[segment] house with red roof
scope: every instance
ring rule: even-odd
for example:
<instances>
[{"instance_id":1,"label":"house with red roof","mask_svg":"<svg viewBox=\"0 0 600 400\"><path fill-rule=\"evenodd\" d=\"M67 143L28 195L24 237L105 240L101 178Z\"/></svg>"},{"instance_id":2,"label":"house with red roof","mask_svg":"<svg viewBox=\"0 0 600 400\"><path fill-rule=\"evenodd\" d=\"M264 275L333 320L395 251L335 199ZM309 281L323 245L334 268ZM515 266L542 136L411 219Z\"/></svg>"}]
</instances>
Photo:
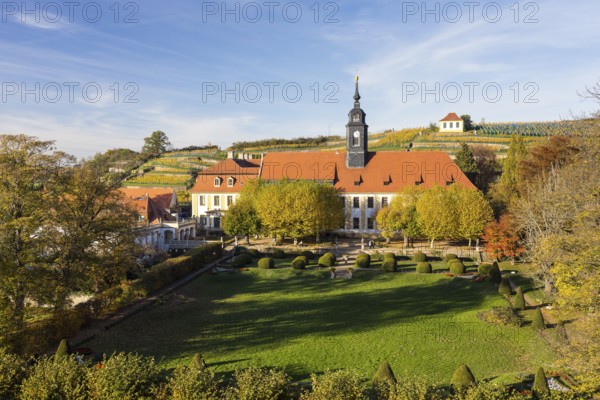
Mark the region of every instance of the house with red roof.
<instances>
[{"instance_id":1,"label":"house with red roof","mask_svg":"<svg viewBox=\"0 0 600 400\"><path fill-rule=\"evenodd\" d=\"M178 241L192 240L197 234L196 219L182 219L178 217L178 205L176 192L171 188L127 187L121 187L120 191L123 195L124 201L132 205L138 214L139 243L145 245L152 246L166 251L170 249L172 244Z\"/></svg>"},{"instance_id":2,"label":"house with red roof","mask_svg":"<svg viewBox=\"0 0 600 400\"><path fill-rule=\"evenodd\" d=\"M199 218L203 227L209 230L218 230L221 226L221 219L239 195L245 184L250 180L259 178L265 181L275 181L287 178L293 180L314 180L330 184L339 189L345 204L345 226L339 230L348 233L378 233L375 216L379 210L388 206L395 195L403 188L416 186L429 187L436 185L446 186L457 184L476 189L447 153L439 151L416 152L406 151L390 151L368 152L368 129L365 112L361 108L357 77L354 98L354 107L350 110L346 127L346 151L314 152L305 151L289 152L273 152L262 155L259 159L249 159L246 155L242 159L230 158L198 174L195 186L191 190L193 214Z\"/></svg>"},{"instance_id":3,"label":"house with red roof","mask_svg":"<svg viewBox=\"0 0 600 400\"><path fill-rule=\"evenodd\" d=\"M460 133L464 132L464 123L463 119L459 117L456 113L452 112L445 117L439 121L439 132L446 133L460 132Z\"/></svg>"}]
</instances>

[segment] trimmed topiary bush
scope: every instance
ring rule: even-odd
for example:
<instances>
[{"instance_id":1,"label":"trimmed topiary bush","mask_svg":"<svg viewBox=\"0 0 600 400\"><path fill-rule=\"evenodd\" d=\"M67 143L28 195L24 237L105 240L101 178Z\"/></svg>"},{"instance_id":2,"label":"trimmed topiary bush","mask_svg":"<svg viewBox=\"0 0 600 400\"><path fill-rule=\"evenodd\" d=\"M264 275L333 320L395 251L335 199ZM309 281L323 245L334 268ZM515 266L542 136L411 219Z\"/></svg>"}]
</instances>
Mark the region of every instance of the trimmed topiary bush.
<instances>
[{"instance_id":1,"label":"trimmed topiary bush","mask_svg":"<svg viewBox=\"0 0 600 400\"><path fill-rule=\"evenodd\" d=\"M372 381L373 387L376 387L383 384L395 384L396 380L395 376L391 367L387 361L383 361L373 377Z\"/></svg>"},{"instance_id":2,"label":"trimmed topiary bush","mask_svg":"<svg viewBox=\"0 0 600 400\"><path fill-rule=\"evenodd\" d=\"M419 262L416 267L416 272L419 273L432 273L432 267L430 263L426 262Z\"/></svg>"},{"instance_id":3,"label":"trimmed topiary bush","mask_svg":"<svg viewBox=\"0 0 600 400\"><path fill-rule=\"evenodd\" d=\"M490 281L497 284L501 283L502 280L502 276L497 262L494 262L491 269L488 278L489 276Z\"/></svg>"},{"instance_id":4,"label":"trimmed topiary bush","mask_svg":"<svg viewBox=\"0 0 600 400\"><path fill-rule=\"evenodd\" d=\"M361 268L369 268L370 266L371 258L369 254L361 253L356 256L355 266Z\"/></svg>"},{"instance_id":5,"label":"trimmed topiary bush","mask_svg":"<svg viewBox=\"0 0 600 400\"><path fill-rule=\"evenodd\" d=\"M543 330L547 327L546 326L545 320L541 311L541 308L537 308L535 311L532 322L532 327L537 330Z\"/></svg>"},{"instance_id":6,"label":"trimmed topiary bush","mask_svg":"<svg viewBox=\"0 0 600 400\"><path fill-rule=\"evenodd\" d=\"M331 254L332 253L327 253L325 254L319 258L318 263L319 267L330 268L334 266L335 264L335 257L332 257L327 254Z\"/></svg>"},{"instance_id":7,"label":"trimmed topiary bush","mask_svg":"<svg viewBox=\"0 0 600 400\"><path fill-rule=\"evenodd\" d=\"M383 257L384 261L388 259L396 260L396 257L394 253L390 252L386 253L385 253Z\"/></svg>"},{"instance_id":8,"label":"trimmed topiary bush","mask_svg":"<svg viewBox=\"0 0 600 400\"><path fill-rule=\"evenodd\" d=\"M276 259L284 259L286 258L286 254L283 250L279 249L276 249L273 253L273 258Z\"/></svg>"},{"instance_id":9,"label":"trimmed topiary bush","mask_svg":"<svg viewBox=\"0 0 600 400\"><path fill-rule=\"evenodd\" d=\"M297 256L292 262L291 264L292 268L297 270L301 270L305 269L308 262L307 258L304 256Z\"/></svg>"},{"instance_id":10,"label":"trimmed topiary bush","mask_svg":"<svg viewBox=\"0 0 600 400\"><path fill-rule=\"evenodd\" d=\"M447 263L451 261L452 260L457 259L457 260L459 259L457 255L455 254L446 254L443 260L443 261Z\"/></svg>"},{"instance_id":11,"label":"trimmed topiary bush","mask_svg":"<svg viewBox=\"0 0 600 400\"><path fill-rule=\"evenodd\" d=\"M384 271L389 273L398 271L397 270L397 262L394 260L396 259L384 259L383 264L382 262L382 267Z\"/></svg>"},{"instance_id":12,"label":"trimmed topiary bush","mask_svg":"<svg viewBox=\"0 0 600 400\"><path fill-rule=\"evenodd\" d=\"M550 395L550 390L545 373L542 367L539 367L535 375L534 382L532 387L532 391L536 399L537 398L544 398Z\"/></svg>"},{"instance_id":13,"label":"trimmed topiary bush","mask_svg":"<svg viewBox=\"0 0 600 400\"><path fill-rule=\"evenodd\" d=\"M258 262L258 268L263 269L273 269L275 264L273 258L265 257L266 258L261 258Z\"/></svg>"},{"instance_id":14,"label":"trimmed topiary bush","mask_svg":"<svg viewBox=\"0 0 600 400\"><path fill-rule=\"evenodd\" d=\"M507 298L509 298L512 294L512 290L508 278L501 278L500 287L499 285L498 293L503 296Z\"/></svg>"},{"instance_id":15,"label":"trimmed topiary bush","mask_svg":"<svg viewBox=\"0 0 600 400\"><path fill-rule=\"evenodd\" d=\"M489 276L492 268L492 264L488 263L483 263L478 266L478 270L479 274L486 276Z\"/></svg>"},{"instance_id":16,"label":"trimmed topiary bush","mask_svg":"<svg viewBox=\"0 0 600 400\"><path fill-rule=\"evenodd\" d=\"M313 252L308 250L307 250L300 252L300 255L306 257L308 261L315 259L315 256Z\"/></svg>"},{"instance_id":17,"label":"trimmed topiary bush","mask_svg":"<svg viewBox=\"0 0 600 400\"><path fill-rule=\"evenodd\" d=\"M450 273L456 275L460 275L465 273L465 267L463 263L459 260L457 259L453 259L449 264L449 269Z\"/></svg>"},{"instance_id":18,"label":"trimmed topiary bush","mask_svg":"<svg viewBox=\"0 0 600 400\"><path fill-rule=\"evenodd\" d=\"M261 253L256 249L248 249L247 252L252 258L259 258L261 257Z\"/></svg>"},{"instance_id":19,"label":"trimmed topiary bush","mask_svg":"<svg viewBox=\"0 0 600 400\"><path fill-rule=\"evenodd\" d=\"M246 266L252 263L252 257L248 254L244 253L235 257L232 262L232 266L239 268L245 267Z\"/></svg>"},{"instance_id":20,"label":"trimmed topiary bush","mask_svg":"<svg viewBox=\"0 0 600 400\"><path fill-rule=\"evenodd\" d=\"M526 306L526 304L523 293L521 287L518 287L515 294L513 302L513 308L516 310L525 310Z\"/></svg>"},{"instance_id":21,"label":"trimmed topiary bush","mask_svg":"<svg viewBox=\"0 0 600 400\"><path fill-rule=\"evenodd\" d=\"M419 252L414 253L413 257L413 261L418 262L427 262L427 255L424 253L419 251Z\"/></svg>"},{"instance_id":22,"label":"trimmed topiary bush","mask_svg":"<svg viewBox=\"0 0 600 400\"><path fill-rule=\"evenodd\" d=\"M337 260L337 259L334 253L330 252L328 252L323 255L324 256L331 258L335 263Z\"/></svg>"},{"instance_id":23,"label":"trimmed topiary bush","mask_svg":"<svg viewBox=\"0 0 600 400\"><path fill-rule=\"evenodd\" d=\"M59 345L55 354L55 358L59 358L68 357L70 353L69 347L67 339L62 339L59 344Z\"/></svg>"},{"instance_id":24,"label":"trimmed topiary bush","mask_svg":"<svg viewBox=\"0 0 600 400\"><path fill-rule=\"evenodd\" d=\"M471 370L467 365L463 364L458 367L454 373L451 379L451 385L456 392L462 392L469 388L477 385L476 380Z\"/></svg>"}]
</instances>

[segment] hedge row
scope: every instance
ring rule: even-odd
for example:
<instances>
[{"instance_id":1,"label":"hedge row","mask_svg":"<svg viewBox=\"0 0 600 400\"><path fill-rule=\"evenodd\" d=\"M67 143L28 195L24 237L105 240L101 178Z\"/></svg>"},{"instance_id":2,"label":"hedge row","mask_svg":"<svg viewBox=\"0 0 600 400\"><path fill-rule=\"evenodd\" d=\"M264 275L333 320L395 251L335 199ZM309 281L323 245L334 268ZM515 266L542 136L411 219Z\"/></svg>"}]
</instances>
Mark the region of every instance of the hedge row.
<instances>
[{"instance_id":1,"label":"hedge row","mask_svg":"<svg viewBox=\"0 0 600 400\"><path fill-rule=\"evenodd\" d=\"M130 305L154 292L163 288L208 264L222 257L222 249L220 244L216 243L203 246L189 250L184 255L169 259L153 267L136 280L124 281L118 285L96 295L86 302L81 303L72 308L52 317L33 324L29 325L22 340L24 348L22 352L30 354L45 352L49 346L60 341L62 338L71 336L78 332L81 328L97 318L102 317Z\"/></svg>"}]
</instances>

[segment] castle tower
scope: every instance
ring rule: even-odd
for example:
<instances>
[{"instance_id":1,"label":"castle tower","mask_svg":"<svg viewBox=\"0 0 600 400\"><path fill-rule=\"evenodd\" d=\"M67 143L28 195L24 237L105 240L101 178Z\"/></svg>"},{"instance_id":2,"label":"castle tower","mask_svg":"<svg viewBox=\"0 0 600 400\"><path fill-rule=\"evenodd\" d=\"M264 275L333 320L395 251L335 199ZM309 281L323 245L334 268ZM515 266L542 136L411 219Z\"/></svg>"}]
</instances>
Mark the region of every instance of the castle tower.
<instances>
[{"instance_id":1,"label":"castle tower","mask_svg":"<svg viewBox=\"0 0 600 400\"><path fill-rule=\"evenodd\" d=\"M355 84L354 107L348 114L349 118L348 124L346 125L347 133L346 156L346 164L348 168L364 168L368 161L368 126L366 123L366 114L360 107L360 97L358 85L359 79L357 75Z\"/></svg>"}]
</instances>

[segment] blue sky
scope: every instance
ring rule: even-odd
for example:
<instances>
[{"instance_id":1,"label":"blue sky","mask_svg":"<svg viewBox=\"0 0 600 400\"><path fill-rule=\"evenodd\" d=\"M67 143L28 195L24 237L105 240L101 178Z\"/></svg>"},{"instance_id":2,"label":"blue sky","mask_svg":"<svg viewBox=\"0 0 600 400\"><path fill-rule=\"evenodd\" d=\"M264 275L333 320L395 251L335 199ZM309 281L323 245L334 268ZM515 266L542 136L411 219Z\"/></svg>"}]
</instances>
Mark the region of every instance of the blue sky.
<instances>
[{"instance_id":1,"label":"blue sky","mask_svg":"<svg viewBox=\"0 0 600 400\"><path fill-rule=\"evenodd\" d=\"M139 151L145 137L155 130L164 130L175 147L212 143L225 147L235 141L345 133L346 116L353 103L353 80L357 69L360 76L362 103L372 133L391 128L425 126L451 112L470 113L475 121L536 121L561 119L595 109L598 105L580 98L576 92L600 80L600 4L597 0L526 2L505 1L489 2L405 2L390 0L317 2L313 1L177 1L111 2L2 2L0 46L1 96L0 133L26 134L56 140L60 149L81 157L121 146Z\"/></svg>"}]
</instances>

